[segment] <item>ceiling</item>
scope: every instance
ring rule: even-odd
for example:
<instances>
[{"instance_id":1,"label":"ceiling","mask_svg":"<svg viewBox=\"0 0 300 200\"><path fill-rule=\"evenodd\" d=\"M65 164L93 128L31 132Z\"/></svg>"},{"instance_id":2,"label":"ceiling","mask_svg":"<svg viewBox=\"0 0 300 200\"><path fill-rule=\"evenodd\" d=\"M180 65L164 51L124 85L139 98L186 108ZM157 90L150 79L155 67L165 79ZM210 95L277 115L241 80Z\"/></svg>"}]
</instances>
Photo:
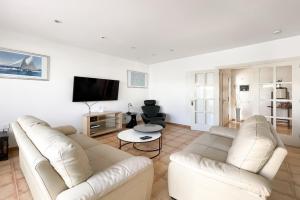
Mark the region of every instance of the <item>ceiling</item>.
<instances>
[{"instance_id":1,"label":"ceiling","mask_svg":"<svg viewBox=\"0 0 300 200\"><path fill-rule=\"evenodd\" d=\"M0 29L10 30L41 37L51 40L84 48L95 50L104 53L148 64L205 53L282 38L300 34L300 0L191 0L0 0ZM282 33L275 35L273 31L281 28ZM55 18L63 23L54 23Z\"/></svg>"}]
</instances>

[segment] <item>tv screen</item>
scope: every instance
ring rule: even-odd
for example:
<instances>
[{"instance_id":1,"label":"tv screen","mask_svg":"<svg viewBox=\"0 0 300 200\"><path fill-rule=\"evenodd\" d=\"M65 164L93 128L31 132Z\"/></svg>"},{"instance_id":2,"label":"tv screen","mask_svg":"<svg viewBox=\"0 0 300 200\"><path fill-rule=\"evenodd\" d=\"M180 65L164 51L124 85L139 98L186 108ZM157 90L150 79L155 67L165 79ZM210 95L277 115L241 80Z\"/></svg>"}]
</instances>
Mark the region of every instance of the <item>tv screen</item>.
<instances>
[{"instance_id":1,"label":"tv screen","mask_svg":"<svg viewBox=\"0 0 300 200\"><path fill-rule=\"evenodd\" d=\"M84 77L80 77L74 76L73 91L73 102L78 102L99 101L103 101L118 100L119 81L117 80L100 79Z\"/></svg>"}]
</instances>

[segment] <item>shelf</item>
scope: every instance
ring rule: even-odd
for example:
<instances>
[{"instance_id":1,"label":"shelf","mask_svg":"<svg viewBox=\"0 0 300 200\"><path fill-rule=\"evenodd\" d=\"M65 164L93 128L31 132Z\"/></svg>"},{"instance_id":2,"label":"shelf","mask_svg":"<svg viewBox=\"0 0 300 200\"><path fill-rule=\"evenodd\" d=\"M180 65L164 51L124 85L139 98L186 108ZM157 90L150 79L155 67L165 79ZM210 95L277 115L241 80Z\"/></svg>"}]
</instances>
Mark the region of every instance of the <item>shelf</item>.
<instances>
[{"instance_id":1,"label":"shelf","mask_svg":"<svg viewBox=\"0 0 300 200\"><path fill-rule=\"evenodd\" d=\"M113 127L114 128L109 128L105 129L105 131L98 132L92 133L90 135L91 137L98 136L108 133L113 132L120 130L119 128Z\"/></svg>"},{"instance_id":2,"label":"shelf","mask_svg":"<svg viewBox=\"0 0 300 200\"><path fill-rule=\"evenodd\" d=\"M87 136L92 137L101 135L120 130L122 129L122 127L123 113L119 112L103 112L99 113L93 113L87 114L83 116L83 128L84 132Z\"/></svg>"},{"instance_id":3,"label":"shelf","mask_svg":"<svg viewBox=\"0 0 300 200\"><path fill-rule=\"evenodd\" d=\"M95 129L103 127L109 127L109 124L110 123L105 123L107 124L100 124L94 125L90 125L90 129ZM115 122L111 122L110 124L113 125L118 125L121 123Z\"/></svg>"},{"instance_id":4,"label":"shelf","mask_svg":"<svg viewBox=\"0 0 300 200\"><path fill-rule=\"evenodd\" d=\"M108 118L102 119L100 120L92 121L89 123L93 124L91 123L103 122L111 120L115 120L120 118L118 117L110 117Z\"/></svg>"}]
</instances>

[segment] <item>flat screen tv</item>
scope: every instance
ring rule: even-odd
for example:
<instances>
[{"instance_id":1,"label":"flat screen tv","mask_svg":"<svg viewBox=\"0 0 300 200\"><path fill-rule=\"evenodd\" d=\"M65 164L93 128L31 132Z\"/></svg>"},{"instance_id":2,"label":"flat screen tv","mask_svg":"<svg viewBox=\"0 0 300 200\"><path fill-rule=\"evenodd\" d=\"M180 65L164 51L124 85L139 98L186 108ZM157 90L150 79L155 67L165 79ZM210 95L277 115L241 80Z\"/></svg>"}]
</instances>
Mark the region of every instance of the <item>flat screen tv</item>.
<instances>
[{"instance_id":1,"label":"flat screen tv","mask_svg":"<svg viewBox=\"0 0 300 200\"><path fill-rule=\"evenodd\" d=\"M94 78L82 77L74 76L73 91L73 102L78 102L99 101L105 101L118 100L119 82L118 80L100 79Z\"/></svg>"}]
</instances>

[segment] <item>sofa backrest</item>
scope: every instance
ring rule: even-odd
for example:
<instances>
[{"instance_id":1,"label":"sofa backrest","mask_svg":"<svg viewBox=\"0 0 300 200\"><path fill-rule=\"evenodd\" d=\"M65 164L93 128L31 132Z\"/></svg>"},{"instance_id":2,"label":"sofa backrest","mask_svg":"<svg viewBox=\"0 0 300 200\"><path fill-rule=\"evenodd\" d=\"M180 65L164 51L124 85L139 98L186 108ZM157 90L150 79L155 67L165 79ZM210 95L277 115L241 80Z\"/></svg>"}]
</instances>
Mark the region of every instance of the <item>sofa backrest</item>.
<instances>
[{"instance_id":1,"label":"sofa backrest","mask_svg":"<svg viewBox=\"0 0 300 200\"><path fill-rule=\"evenodd\" d=\"M74 141L68 137L44 123L41 123L39 119L32 117L30 121L28 116L24 116L26 117L21 117L17 120L21 127L25 130L28 137L41 153L41 154L49 160L51 165L52 165L65 182L66 185L70 188L77 185L82 182L86 180L91 176L93 172L89 163L88 157L82 147Z\"/></svg>"},{"instance_id":2,"label":"sofa backrest","mask_svg":"<svg viewBox=\"0 0 300 200\"><path fill-rule=\"evenodd\" d=\"M271 126L263 116L253 116L245 121L241 127L238 134L234 140L232 145L228 153L227 160L226 162L231 164L237 167L254 173L258 173L264 166L272 156L274 151L278 144L277 139L272 132Z\"/></svg>"},{"instance_id":3,"label":"sofa backrest","mask_svg":"<svg viewBox=\"0 0 300 200\"><path fill-rule=\"evenodd\" d=\"M36 199L42 199L47 200L56 199L57 195L63 191L67 189L67 187L64 181L51 165L49 161L42 155L32 142L27 136L24 130L19 124L18 122L12 122L10 125L16 139L19 149L19 155L20 165L24 174L25 174L27 180L30 185L31 192L35 200Z\"/></svg>"}]
</instances>

